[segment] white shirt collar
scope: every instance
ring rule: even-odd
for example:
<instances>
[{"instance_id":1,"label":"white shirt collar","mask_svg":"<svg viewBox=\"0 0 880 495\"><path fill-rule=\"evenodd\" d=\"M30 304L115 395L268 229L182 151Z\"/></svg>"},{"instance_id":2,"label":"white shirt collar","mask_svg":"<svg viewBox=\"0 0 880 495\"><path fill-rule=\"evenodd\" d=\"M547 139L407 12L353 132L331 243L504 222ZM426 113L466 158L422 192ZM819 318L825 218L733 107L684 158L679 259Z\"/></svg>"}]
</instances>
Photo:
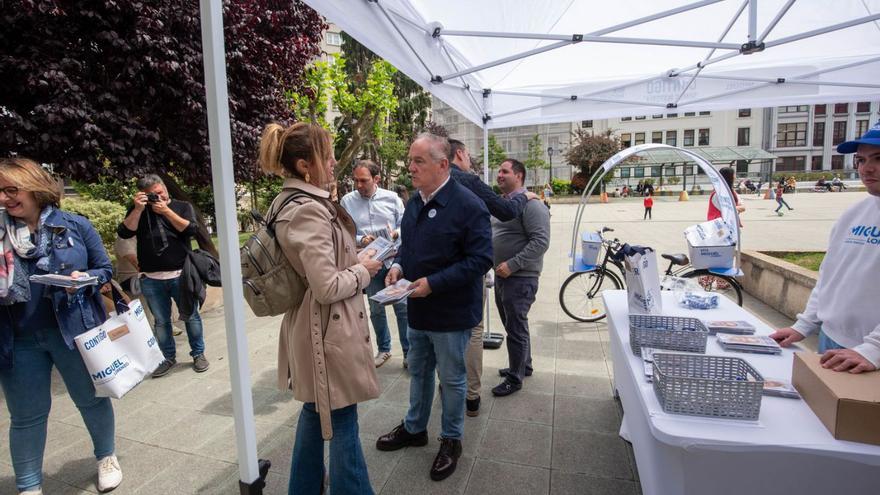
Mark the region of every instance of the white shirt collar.
<instances>
[{"instance_id":1,"label":"white shirt collar","mask_svg":"<svg viewBox=\"0 0 880 495\"><path fill-rule=\"evenodd\" d=\"M426 204L437 195L440 190L448 183L451 177L451 173L442 184L429 195L426 197L420 189L419 192L424 204Z\"/></svg>"}]
</instances>

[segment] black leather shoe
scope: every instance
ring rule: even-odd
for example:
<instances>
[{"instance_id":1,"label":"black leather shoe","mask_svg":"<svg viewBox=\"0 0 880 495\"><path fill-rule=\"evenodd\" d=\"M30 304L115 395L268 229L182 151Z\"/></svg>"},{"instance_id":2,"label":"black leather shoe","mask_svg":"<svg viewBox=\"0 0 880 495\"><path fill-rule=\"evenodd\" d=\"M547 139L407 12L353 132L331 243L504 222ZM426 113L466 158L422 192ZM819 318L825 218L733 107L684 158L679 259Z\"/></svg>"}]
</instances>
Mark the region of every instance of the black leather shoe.
<instances>
[{"instance_id":1,"label":"black leather shoe","mask_svg":"<svg viewBox=\"0 0 880 495\"><path fill-rule=\"evenodd\" d=\"M379 437L376 443L376 448L381 451L393 451L410 446L425 446L428 441L427 432L425 431L413 434L408 432L405 428L403 421L401 424L389 433Z\"/></svg>"},{"instance_id":2,"label":"black leather shoe","mask_svg":"<svg viewBox=\"0 0 880 495\"><path fill-rule=\"evenodd\" d=\"M437 481L443 480L453 474L457 466L457 462L462 452L462 446L460 440L440 438L440 449L432 465L430 476L432 480Z\"/></svg>"},{"instance_id":3,"label":"black leather shoe","mask_svg":"<svg viewBox=\"0 0 880 495\"><path fill-rule=\"evenodd\" d=\"M466 415L470 417L476 417L479 415L479 411L481 400L480 396L475 399L466 399Z\"/></svg>"},{"instance_id":4,"label":"black leather shoe","mask_svg":"<svg viewBox=\"0 0 880 495\"><path fill-rule=\"evenodd\" d=\"M501 368L503 369L499 369L499 376L503 377L507 376L510 370L509 368ZM530 377L533 373L533 369L526 369L525 374L526 377Z\"/></svg>"},{"instance_id":5,"label":"black leather shoe","mask_svg":"<svg viewBox=\"0 0 880 495\"><path fill-rule=\"evenodd\" d=\"M508 380L504 380L502 383L492 389L493 395L501 397L510 395L518 391L522 388L522 385L512 383Z\"/></svg>"}]
</instances>

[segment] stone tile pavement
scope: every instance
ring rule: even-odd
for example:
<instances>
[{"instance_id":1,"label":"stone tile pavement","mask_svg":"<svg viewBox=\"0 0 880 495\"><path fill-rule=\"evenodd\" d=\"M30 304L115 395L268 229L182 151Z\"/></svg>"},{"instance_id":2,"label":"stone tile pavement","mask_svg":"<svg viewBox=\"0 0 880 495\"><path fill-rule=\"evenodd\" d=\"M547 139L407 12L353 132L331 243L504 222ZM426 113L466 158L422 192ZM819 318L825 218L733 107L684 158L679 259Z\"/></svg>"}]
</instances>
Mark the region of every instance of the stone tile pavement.
<instances>
[{"instance_id":1,"label":"stone tile pavement","mask_svg":"<svg viewBox=\"0 0 880 495\"><path fill-rule=\"evenodd\" d=\"M520 393L495 400L489 389L500 381L496 370L507 365L506 350L487 350L484 355L483 404L479 418L466 418L464 452L457 473L439 484L428 479L428 470L438 447L439 411L437 400L429 427L430 445L388 453L374 449L375 438L398 424L407 410L409 379L394 341L394 358L378 370L383 393L379 399L359 405L361 436L374 490L382 494L639 494L638 474L629 445L617 436L622 414L619 403L612 398L607 328L604 323L584 324L569 320L558 307L558 289L566 275L575 205L555 205L552 210L552 241L536 302L530 315L535 373ZM145 381L123 399L114 402L117 427L117 451L126 477L115 494L238 494L228 362L221 309L203 314L211 370L200 375L191 371L185 335L178 337L179 364L170 375ZM278 318L248 318L246 323L259 457L272 460L266 493L286 493L291 451L300 404L287 393L275 389ZM796 210L781 218L771 214L776 203L746 196L744 243L745 249L824 249L832 221L848 206L866 196L862 193L791 195L786 198ZM95 493L95 469L90 439L57 374L53 381L53 401L44 466L46 495ZM582 230L607 225L616 229L614 235L631 242L655 246L661 252L684 251L682 229L705 218L705 197L697 197L683 204L667 198L656 198L653 221L642 221L641 201L630 199L588 206ZM16 493L7 441L0 441L0 494ZM787 325L791 321L752 297L745 305L773 326ZM0 406L0 429L9 428L8 413ZM502 331L493 307L491 330Z\"/></svg>"}]
</instances>

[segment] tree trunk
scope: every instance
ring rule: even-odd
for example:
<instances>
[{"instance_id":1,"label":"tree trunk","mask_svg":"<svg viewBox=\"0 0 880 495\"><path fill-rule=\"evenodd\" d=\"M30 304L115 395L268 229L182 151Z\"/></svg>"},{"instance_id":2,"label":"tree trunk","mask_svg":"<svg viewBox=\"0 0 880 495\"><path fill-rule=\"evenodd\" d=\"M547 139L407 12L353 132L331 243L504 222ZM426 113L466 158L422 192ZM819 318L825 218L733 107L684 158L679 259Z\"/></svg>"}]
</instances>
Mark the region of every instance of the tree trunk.
<instances>
[{"instance_id":1,"label":"tree trunk","mask_svg":"<svg viewBox=\"0 0 880 495\"><path fill-rule=\"evenodd\" d=\"M174 178L163 172L157 172L160 176L165 184L170 196L175 199L188 202L192 205L195 213L197 224L197 232L195 238L200 248L219 258L219 254L211 239L210 235L205 227L206 223L203 215L199 208L195 205L190 197L176 182Z\"/></svg>"},{"instance_id":2,"label":"tree trunk","mask_svg":"<svg viewBox=\"0 0 880 495\"><path fill-rule=\"evenodd\" d=\"M352 161L358 152L369 137L372 128L376 119L376 115L371 112L365 112L351 128L351 133L349 142L340 155L338 159L337 179L343 177L349 173L352 167Z\"/></svg>"}]
</instances>

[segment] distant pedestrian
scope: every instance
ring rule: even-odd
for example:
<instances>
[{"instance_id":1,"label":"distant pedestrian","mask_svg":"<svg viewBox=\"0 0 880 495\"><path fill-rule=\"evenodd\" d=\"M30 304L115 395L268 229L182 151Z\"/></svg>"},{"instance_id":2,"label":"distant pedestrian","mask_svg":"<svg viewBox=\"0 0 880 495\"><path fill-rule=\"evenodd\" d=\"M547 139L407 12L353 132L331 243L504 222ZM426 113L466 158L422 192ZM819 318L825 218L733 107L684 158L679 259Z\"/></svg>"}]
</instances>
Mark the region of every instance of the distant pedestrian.
<instances>
[{"instance_id":1,"label":"distant pedestrian","mask_svg":"<svg viewBox=\"0 0 880 495\"><path fill-rule=\"evenodd\" d=\"M652 209L654 201L652 196L650 192L646 192L646 195L643 201L644 206L645 210L643 219L652 219Z\"/></svg>"},{"instance_id":2,"label":"distant pedestrian","mask_svg":"<svg viewBox=\"0 0 880 495\"><path fill-rule=\"evenodd\" d=\"M777 184L776 193L776 199L778 206L775 211L779 217L784 214L780 211L784 205L789 211L793 210L784 199L783 195L785 188L785 184L781 181Z\"/></svg>"}]
</instances>

